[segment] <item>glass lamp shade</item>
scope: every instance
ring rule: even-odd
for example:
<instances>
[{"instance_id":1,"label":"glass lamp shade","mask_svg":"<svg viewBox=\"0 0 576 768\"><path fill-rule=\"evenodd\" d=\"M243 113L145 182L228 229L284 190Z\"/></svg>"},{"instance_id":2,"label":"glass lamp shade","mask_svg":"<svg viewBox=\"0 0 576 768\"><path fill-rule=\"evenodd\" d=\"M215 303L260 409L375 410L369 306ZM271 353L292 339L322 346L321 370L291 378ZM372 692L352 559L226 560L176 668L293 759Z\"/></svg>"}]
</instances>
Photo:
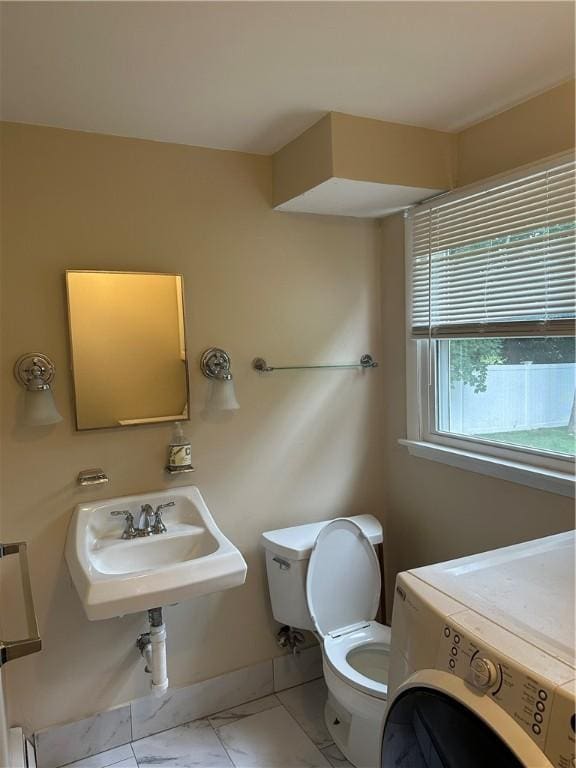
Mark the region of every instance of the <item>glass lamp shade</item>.
<instances>
[{"instance_id":1,"label":"glass lamp shade","mask_svg":"<svg viewBox=\"0 0 576 768\"><path fill-rule=\"evenodd\" d=\"M233 380L231 377L230 379L212 379L210 383L210 389L207 407L211 410L225 411L238 410L240 406L237 400Z\"/></svg>"},{"instance_id":2,"label":"glass lamp shade","mask_svg":"<svg viewBox=\"0 0 576 768\"><path fill-rule=\"evenodd\" d=\"M51 389L48 387L41 389L27 389L25 395L24 413L23 420L26 425L31 426L37 426L54 424L62 421L62 417L57 409Z\"/></svg>"}]
</instances>

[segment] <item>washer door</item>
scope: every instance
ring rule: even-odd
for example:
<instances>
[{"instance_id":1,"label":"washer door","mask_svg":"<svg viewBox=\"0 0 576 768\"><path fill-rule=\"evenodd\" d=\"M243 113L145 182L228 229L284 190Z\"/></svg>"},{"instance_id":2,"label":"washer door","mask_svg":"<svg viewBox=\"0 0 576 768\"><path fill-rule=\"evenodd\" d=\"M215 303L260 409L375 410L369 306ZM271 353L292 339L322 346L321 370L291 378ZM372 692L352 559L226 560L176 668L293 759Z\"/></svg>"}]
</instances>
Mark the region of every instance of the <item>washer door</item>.
<instances>
[{"instance_id":1,"label":"washer door","mask_svg":"<svg viewBox=\"0 0 576 768\"><path fill-rule=\"evenodd\" d=\"M536 768L553 768L542 751L508 714L486 696L473 692L459 679L443 672L416 673L399 689L389 707L383 732L382 768Z\"/></svg>"}]
</instances>

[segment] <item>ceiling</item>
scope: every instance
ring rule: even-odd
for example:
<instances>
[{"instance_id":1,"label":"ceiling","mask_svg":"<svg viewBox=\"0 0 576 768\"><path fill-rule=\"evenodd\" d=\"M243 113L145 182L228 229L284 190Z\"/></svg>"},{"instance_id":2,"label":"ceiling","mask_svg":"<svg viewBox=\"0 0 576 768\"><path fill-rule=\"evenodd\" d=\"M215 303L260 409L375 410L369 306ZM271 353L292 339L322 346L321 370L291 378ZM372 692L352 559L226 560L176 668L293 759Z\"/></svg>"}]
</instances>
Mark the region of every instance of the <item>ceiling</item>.
<instances>
[{"instance_id":1,"label":"ceiling","mask_svg":"<svg viewBox=\"0 0 576 768\"><path fill-rule=\"evenodd\" d=\"M2 4L2 119L187 144L267 154L275 151L331 110L443 130L456 130L500 111L574 76L574 3L568 2L520 2L11 2Z\"/></svg>"}]
</instances>

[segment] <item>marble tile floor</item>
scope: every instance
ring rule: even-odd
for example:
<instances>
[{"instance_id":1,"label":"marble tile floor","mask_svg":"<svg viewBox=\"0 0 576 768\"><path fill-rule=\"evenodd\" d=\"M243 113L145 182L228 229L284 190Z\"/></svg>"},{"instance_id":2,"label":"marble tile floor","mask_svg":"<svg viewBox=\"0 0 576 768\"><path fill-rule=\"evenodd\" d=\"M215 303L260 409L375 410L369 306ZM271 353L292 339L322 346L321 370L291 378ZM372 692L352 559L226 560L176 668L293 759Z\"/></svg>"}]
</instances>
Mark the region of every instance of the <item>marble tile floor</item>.
<instances>
[{"instance_id":1,"label":"marble tile floor","mask_svg":"<svg viewBox=\"0 0 576 768\"><path fill-rule=\"evenodd\" d=\"M322 678L272 695L134 741L129 744L68 764L66 768L328 768L353 768L333 743L324 724L323 711L327 690Z\"/></svg>"}]
</instances>

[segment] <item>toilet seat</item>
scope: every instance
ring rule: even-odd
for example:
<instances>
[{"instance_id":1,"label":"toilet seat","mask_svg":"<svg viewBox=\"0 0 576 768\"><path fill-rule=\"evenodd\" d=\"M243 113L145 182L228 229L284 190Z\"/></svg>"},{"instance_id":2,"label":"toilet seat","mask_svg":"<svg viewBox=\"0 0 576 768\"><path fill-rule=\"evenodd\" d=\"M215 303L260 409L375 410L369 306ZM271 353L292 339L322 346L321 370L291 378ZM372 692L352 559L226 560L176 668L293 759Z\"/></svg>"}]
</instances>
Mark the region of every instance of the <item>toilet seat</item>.
<instances>
[{"instance_id":1,"label":"toilet seat","mask_svg":"<svg viewBox=\"0 0 576 768\"><path fill-rule=\"evenodd\" d=\"M320 531L311 555L306 580L306 592L308 607L314 625L323 642L325 660L335 674L347 683L369 695L385 700L387 696L387 664L390 645L390 628L373 621L378 609L381 585L380 568L373 546L360 527L351 520L341 518L331 522ZM370 655L375 659L374 670L382 671L385 682L365 674L370 666ZM361 663L354 663L354 652L366 650Z\"/></svg>"},{"instance_id":2,"label":"toilet seat","mask_svg":"<svg viewBox=\"0 0 576 768\"><path fill-rule=\"evenodd\" d=\"M387 676L389 659L391 632L390 627L371 621L354 631L338 637L327 636L324 640L325 659L334 673L357 689L375 697L386 700L388 692ZM364 649L386 657L381 660L381 665L386 674L386 682L381 682L363 673L355 666L350 663L349 656L355 651Z\"/></svg>"}]
</instances>

